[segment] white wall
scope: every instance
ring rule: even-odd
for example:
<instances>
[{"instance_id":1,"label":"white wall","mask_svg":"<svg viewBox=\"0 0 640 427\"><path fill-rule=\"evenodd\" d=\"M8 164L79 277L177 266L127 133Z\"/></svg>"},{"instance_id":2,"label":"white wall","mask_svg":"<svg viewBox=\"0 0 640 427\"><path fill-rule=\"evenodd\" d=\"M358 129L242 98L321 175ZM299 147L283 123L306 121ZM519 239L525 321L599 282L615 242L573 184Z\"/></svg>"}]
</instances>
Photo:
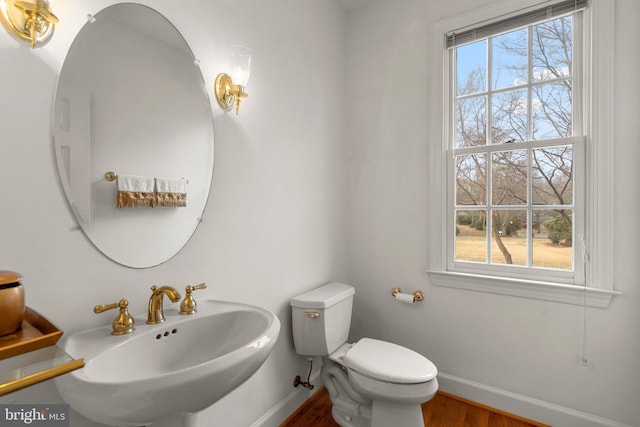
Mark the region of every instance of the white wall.
<instances>
[{"instance_id":1,"label":"white wall","mask_svg":"<svg viewBox=\"0 0 640 427\"><path fill-rule=\"evenodd\" d=\"M350 181L350 280L357 288L352 339L367 335L396 341L423 353L435 363L443 374L442 386L477 399L487 395L473 393L482 388L541 404L533 399L551 403L560 412L580 411L572 421L558 421L553 425L588 425L586 419L597 425L640 425L640 333L640 293L638 289L640 246L635 217L640 209L640 172L638 167L640 120L638 71L640 64L636 42L640 37L640 3L635 0L616 0L615 53L615 208L614 265L616 289L624 292L606 309L586 309L588 366L581 366L583 335L583 308L576 306L444 288L433 287L424 272L427 265L427 219L430 211L440 206L427 206L427 99L434 94L427 93L427 70L439 63L429 63L427 35L431 23L492 1L441 0L404 0L400 2L378 2L350 13L348 37ZM424 289L427 301L413 306L398 304L389 294L395 284L406 290ZM486 402L509 410L514 408L506 398ZM531 416L551 417L543 411L530 411Z\"/></svg>"},{"instance_id":2,"label":"white wall","mask_svg":"<svg viewBox=\"0 0 640 427\"><path fill-rule=\"evenodd\" d=\"M345 223L346 177L345 110L343 99L346 56L346 14L334 1L296 0L183 0L140 0L166 16L181 31L200 62L210 91L217 73L227 71L229 46L238 42L253 48L253 72L247 88L250 97L244 102L239 116L221 111L214 101L215 159L212 191L204 220L187 246L172 260L152 269L135 270L120 266L102 256L80 232L74 230L74 220L63 197L53 157L50 122L56 79L68 48L89 14L116 2L112 0L52 1L52 8L61 21L50 43L33 51L0 29L0 175L3 187L0 220L0 267L23 273L28 305L40 312L68 334L86 327L110 324L115 313L93 314L93 306L128 298L132 313L144 313L152 284L169 284L179 287L204 281L208 286L198 297L237 301L261 305L275 312L283 322L279 342L265 365L247 383L201 414L201 426L243 426L251 424L290 392L294 375L303 374L306 362L294 354L290 333L289 297L332 279L346 280L347 260ZM54 403L60 400L51 381L1 398L2 403ZM92 425L76 416L72 427Z\"/></svg>"}]
</instances>

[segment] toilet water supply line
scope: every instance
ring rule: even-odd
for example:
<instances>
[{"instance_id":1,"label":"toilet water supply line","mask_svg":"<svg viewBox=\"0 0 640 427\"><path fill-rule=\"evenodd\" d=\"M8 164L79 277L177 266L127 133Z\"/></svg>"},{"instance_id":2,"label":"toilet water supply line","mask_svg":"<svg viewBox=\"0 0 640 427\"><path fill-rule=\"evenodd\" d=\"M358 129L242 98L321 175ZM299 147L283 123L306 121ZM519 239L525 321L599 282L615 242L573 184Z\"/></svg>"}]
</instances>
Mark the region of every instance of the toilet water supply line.
<instances>
[{"instance_id":1,"label":"toilet water supply line","mask_svg":"<svg viewBox=\"0 0 640 427\"><path fill-rule=\"evenodd\" d=\"M309 362L309 369L306 381L301 381L301 377L299 375L295 377L294 381L293 383L294 387L299 387L297 386L301 385L309 390L313 390L314 386L314 385L310 383L310 377L312 372L313 364L313 357L309 356L311 357L306 357Z\"/></svg>"}]
</instances>

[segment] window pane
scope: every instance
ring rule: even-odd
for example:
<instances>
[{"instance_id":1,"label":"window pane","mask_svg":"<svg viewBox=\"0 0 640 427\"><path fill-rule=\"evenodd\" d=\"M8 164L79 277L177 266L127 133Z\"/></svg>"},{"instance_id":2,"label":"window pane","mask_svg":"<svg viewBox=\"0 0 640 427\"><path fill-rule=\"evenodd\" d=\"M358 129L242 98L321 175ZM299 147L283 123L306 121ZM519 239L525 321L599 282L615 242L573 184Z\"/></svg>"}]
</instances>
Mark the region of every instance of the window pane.
<instances>
[{"instance_id":1,"label":"window pane","mask_svg":"<svg viewBox=\"0 0 640 427\"><path fill-rule=\"evenodd\" d=\"M528 58L528 30L525 28L520 30L514 31L491 38L492 54L492 75L493 89L499 89L521 85L528 83L528 68L527 64Z\"/></svg>"},{"instance_id":2,"label":"window pane","mask_svg":"<svg viewBox=\"0 0 640 427\"><path fill-rule=\"evenodd\" d=\"M492 222L492 257L491 262L494 264L509 264L527 266L527 218L526 211L522 210L497 210L493 211Z\"/></svg>"},{"instance_id":3,"label":"window pane","mask_svg":"<svg viewBox=\"0 0 640 427\"><path fill-rule=\"evenodd\" d=\"M533 26L532 41L532 57L533 77L535 81L541 81L563 77L570 76L572 72L572 34L573 16L567 16L565 17L552 20Z\"/></svg>"},{"instance_id":4,"label":"window pane","mask_svg":"<svg viewBox=\"0 0 640 427\"><path fill-rule=\"evenodd\" d=\"M535 205L561 205L573 203L573 146L561 146L559 147L550 147L532 150L533 155L532 164L532 203Z\"/></svg>"},{"instance_id":5,"label":"window pane","mask_svg":"<svg viewBox=\"0 0 640 427\"><path fill-rule=\"evenodd\" d=\"M510 142L519 142L528 140L528 99L527 90L522 89L497 93L492 96L492 144L498 144Z\"/></svg>"},{"instance_id":6,"label":"window pane","mask_svg":"<svg viewBox=\"0 0 640 427\"><path fill-rule=\"evenodd\" d=\"M549 139L563 137L568 137L572 135L572 94L571 81L567 80L563 81L538 85L533 87L532 104L533 111L532 116L533 126L532 133L533 139L538 140Z\"/></svg>"},{"instance_id":7,"label":"window pane","mask_svg":"<svg viewBox=\"0 0 640 427\"><path fill-rule=\"evenodd\" d=\"M487 83L486 85L487 67L486 65L487 39L461 46L456 48L456 94L459 96L483 92L486 91Z\"/></svg>"},{"instance_id":8,"label":"window pane","mask_svg":"<svg viewBox=\"0 0 640 427\"><path fill-rule=\"evenodd\" d=\"M492 205L516 205L527 204L527 150L515 150L511 151L496 152L492 156L492 197L491 201Z\"/></svg>"},{"instance_id":9,"label":"window pane","mask_svg":"<svg viewBox=\"0 0 640 427\"><path fill-rule=\"evenodd\" d=\"M533 267L539 267L572 270L573 266L573 255L572 220L573 214L572 210L553 211L543 210L533 210Z\"/></svg>"},{"instance_id":10,"label":"window pane","mask_svg":"<svg viewBox=\"0 0 640 427\"><path fill-rule=\"evenodd\" d=\"M456 100L456 148L475 146L482 145L486 145L486 96L479 96L469 98Z\"/></svg>"},{"instance_id":11,"label":"window pane","mask_svg":"<svg viewBox=\"0 0 640 427\"><path fill-rule=\"evenodd\" d=\"M486 205L486 155L465 155L463 156L456 156L456 205Z\"/></svg>"},{"instance_id":12,"label":"window pane","mask_svg":"<svg viewBox=\"0 0 640 427\"><path fill-rule=\"evenodd\" d=\"M456 211L456 224L455 257L457 261L465 261L486 262L487 257L486 252L487 243L486 242L486 211L472 210L470 211Z\"/></svg>"}]
</instances>

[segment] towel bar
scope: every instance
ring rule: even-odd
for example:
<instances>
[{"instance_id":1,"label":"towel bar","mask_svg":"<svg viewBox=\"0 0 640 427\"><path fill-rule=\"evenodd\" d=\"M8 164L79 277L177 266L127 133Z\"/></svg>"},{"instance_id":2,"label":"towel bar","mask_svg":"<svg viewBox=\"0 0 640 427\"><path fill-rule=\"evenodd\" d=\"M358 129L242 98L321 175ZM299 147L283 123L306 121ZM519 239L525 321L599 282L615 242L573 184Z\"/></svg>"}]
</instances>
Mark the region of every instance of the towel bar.
<instances>
[{"instance_id":1,"label":"towel bar","mask_svg":"<svg viewBox=\"0 0 640 427\"><path fill-rule=\"evenodd\" d=\"M109 171L104 174L106 180L110 182L112 182L116 180L117 179L117 175L116 173L112 171ZM185 178L180 178L183 179L188 185L189 181L189 180Z\"/></svg>"}]
</instances>

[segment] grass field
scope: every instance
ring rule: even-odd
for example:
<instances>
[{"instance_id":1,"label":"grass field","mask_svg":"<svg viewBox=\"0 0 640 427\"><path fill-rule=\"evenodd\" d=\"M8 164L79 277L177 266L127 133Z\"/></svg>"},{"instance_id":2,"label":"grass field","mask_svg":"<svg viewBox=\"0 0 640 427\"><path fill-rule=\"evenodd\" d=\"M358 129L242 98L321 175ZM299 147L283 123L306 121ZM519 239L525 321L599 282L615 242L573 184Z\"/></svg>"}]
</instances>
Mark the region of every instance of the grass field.
<instances>
[{"instance_id":1,"label":"grass field","mask_svg":"<svg viewBox=\"0 0 640 427\"><path fill-rule=\"evenodd\" d=\"M572 269L572 247L553 244L548 238L534 238L533 243L533 266L538 267L564 269ZM456 238L456 260L486 262L486 231L478 231L469 226L459 225L461 232ZM518 237L504 236L501 240L511 254L514 265L526 265L527 250L525 237ZM506 264L505 259L494 239L492 241L492 264Z\"/></svg>"}]
</instances>

